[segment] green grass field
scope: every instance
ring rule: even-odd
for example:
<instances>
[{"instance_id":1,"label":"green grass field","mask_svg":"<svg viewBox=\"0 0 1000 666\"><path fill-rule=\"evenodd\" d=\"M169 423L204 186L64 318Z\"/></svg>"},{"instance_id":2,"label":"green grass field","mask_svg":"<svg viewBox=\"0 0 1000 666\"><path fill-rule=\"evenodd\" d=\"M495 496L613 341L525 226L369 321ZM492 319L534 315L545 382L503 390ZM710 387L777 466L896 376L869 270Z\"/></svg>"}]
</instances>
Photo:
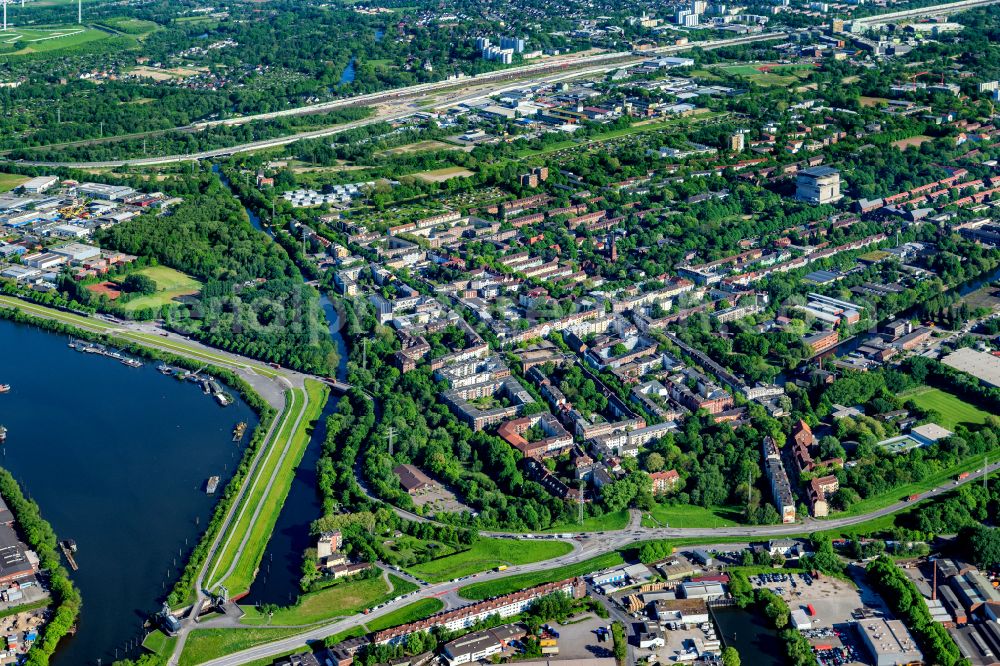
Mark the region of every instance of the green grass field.
<instances>
[{"instance_id":1,"label":"green grass field","mask_svg":"<svg viewBox=\"0 0 1000 666\"><path fill-rule=\"evenodd\" d=\"M313 422L318 419L329 393L325 385L313 380L305 380L305 390L308 394L308 406L305 406L305 396L301 389L289 389L289 418L285 421L261 464L256 482L244 500L248 508L230 530L230 537L209 570L212 574L211 584L222 581L233 594L238 594L248 589L254 578L259 564L289 490L295 470L307 446ZM298 428L294 429L295 415L305 407L305 412ZM254 508L262 503L263 508L258 519L253 521ZM281 453L288 439L292 439L287 455L282 460ZM250 533L242 554L238 552L244 535ZM236 565L231 574L220 581L235 559ZM275 473L275 481L268 492L267 481Z\"/></svg>"},{"instance_id":2,"label":"green grass field","mask_svg":"<svg viewBox=\"0 0 1000 666\"><path fill-rule=\"evenodd\" d=\"M147 20L125 17L104 19L101 24L110 28L130 35L139 36L144 36L156 30L160 27L156 22Z\"/></svg>"},{"instance_id":3,"label":"green grass field","mask_svg":"<svg viewBox=\"0 0 1000 666\"><path fill-rule=\"evenodd\" d=\"M628 525L629 518L629 514L627 510L609 513L594 517L588 517L584 518L583 522L566 523L544 530L549 533L564 533L585 532L606 531L622 529Z\"/></svg>"},{"instance_id":4,"label":"green grass field","mask_svg":"<svg viewBox=\"0 0 1000 666\"><path fill-rule=\"evenodd\" d=\"M288 637L304 631L300 628L271 628L258 627L242 629L195 629L188 637L179 660L180 666L195 666L215 658Z\"/></svg>"},{"instance_id":5,"label":"green grass field","mask_svg":"<svg viewBox=\"0 0 1000 666\"><path fill-rule=\"evenodd\" d=\"M143 642L143 647L148 650L156 654L164 657L169 656L172 652L178 638L168 636L160 630L153 630L146 638Z\"/></svg>"},{"instance_id":6,"label":"green grass field","mask_svg":"<svg viewBox=\"0 0 1000 666\"><path fill-rule=\"evenodd\" d=\"M12 27L5 33L0 33L0 55L23 55L61 50L75 50L95 42L103 40L111 36L108 32L84 26L70 26L36 27L28 28Z\"/></svg>"},{"instance_id":7,"label":"green grass field","mask_svg":"<svg viewBox=\"0 0 1000 666\"><path fill-rule=\"evenodd\" d=\"M911 400L924 410L935 410L939 415L938 424L952 431L958 424L969 426L982 425L985 421L988 413L962 400L954 395L933 387L924 386L899 394L900 398L905 401Z\"/></svg>"},{"instance_id":8,"label":"green grass field","mask_svg":"<svg viewBox=\"0 0 1000 666\"><path fill-rule=\"evenodd\" d=\"M395 576L390 576L391 589L382 576L374 578L346 581L325 589L303 595L297 605L280 609L271 618L259 612L257 608L249 606L242 609L247 613L242 620L243 624L252 625L269 625L284 626L307 625L335 617L354 614L362 610L416 590L417 586Z\"/></svg>"},{"instance_id":9,"label":"green grass field","mask_svg":"<svg viewBox=\"0 0 1000 666\"><path fill-rule=\"evenodd\" d=\"M145 308L159 308L180 298L198 293L202 286L199 281L177 270L164 266L151 266L137 272L152 278L156 282L158 289L155 294L135 298L124 304L124 309L129 312Z\"/></svg>"},{"instance_id":10,"label":"green grass field","mask_svg":"<svg viewBox=\"0 0 1000 666\"><path fill-rule=\"evenodd\" d=\"M7 192L19 186L23 183L30 179L29 177L15 174L0 173L0 192Z\"/></svg>"},{"instance_id":11,"label":"green grass field","mask_svg":"<svg viewBox=\"0 0 1000 666\"><path fill-rule=\"evenodd\" d=\"M440 599L432 598L426 598L414 602L371 621L365 625L369 632L374 632L426 618L438 612L443 609L444 604Z\"/></svg>"},{"instance_id":12,"label":"green grass field","mask_svg":"<svg viewBox=\"0 0 1000 666\"><path fill-rule=\"evenodd\" d=\"M644 514L642 523L643 527L670 527L681 528L704 527L725 527L738 525L741 514L740 510L735 508L719 507L711 509L693 505L658 505L651 511Z\"/></svg>"},{"instance_id":13,"label":"green grass field","mask_svg":"<svg viewBox=\"0 0 1000 666\"><path fill-rule=\"evenodd\" d=\"M407 568L411 574L429 582L439 582L489 570L501 565L513 565L526 564L554 558L572 551L572 546L566 542L542 540L538 541L482 538L469 549Z\"/></svg>"},{"instance_id":14,"label":"green grass field","mask_svg":"<svg viewBox=\"0 0 1000 666\"><path fill-rule=\"evenodd\" d=\"M547 570L517 575L473 584L460 588L459 593L463 598L474 600L481 600L550 582L554 582L608 568L614 567L625 563L623 558L618 552L612 552L573 564Z\"/></svg>"}]
</instances>

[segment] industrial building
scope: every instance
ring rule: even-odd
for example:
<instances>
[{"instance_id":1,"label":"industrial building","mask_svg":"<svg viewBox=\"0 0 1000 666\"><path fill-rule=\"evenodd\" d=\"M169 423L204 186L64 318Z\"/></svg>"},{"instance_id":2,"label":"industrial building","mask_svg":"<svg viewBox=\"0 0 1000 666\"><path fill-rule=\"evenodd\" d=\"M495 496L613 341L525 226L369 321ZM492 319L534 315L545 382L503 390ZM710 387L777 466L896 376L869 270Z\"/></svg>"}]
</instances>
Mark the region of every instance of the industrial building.
<instances>
[{"instance_id":1,"label":"industrial building","mask_svg":"<svg viewBox=\"0 0 1000 666\"><path fill-rule=\"evenodd\" d=\"M871 618L856 624L863 643L872 657L875 666L905 666L923 663L923 656L909 631L900 620L886 620L882 618Z\"/></svg>"}]
</instances>

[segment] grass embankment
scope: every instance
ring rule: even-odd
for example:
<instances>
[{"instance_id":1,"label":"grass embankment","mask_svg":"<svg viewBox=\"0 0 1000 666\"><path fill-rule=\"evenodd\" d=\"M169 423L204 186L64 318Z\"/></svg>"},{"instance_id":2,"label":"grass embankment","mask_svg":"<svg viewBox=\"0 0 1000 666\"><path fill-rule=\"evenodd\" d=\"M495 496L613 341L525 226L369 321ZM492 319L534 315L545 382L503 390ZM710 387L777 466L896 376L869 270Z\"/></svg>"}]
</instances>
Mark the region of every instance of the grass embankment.
<instances>
[{"instance_id":1,"label":"grass embankment","mask_svg":"<svg viewBox=\"0 0 1000 666\"><path fill-rule=\"evenodd\" d=\"M137 272L149 277L157 283L157 291L149 295L137 297L129 301L122 306L128 312L145 308L160 308L182 297L198 293L202 286L199 281L177 270L164 266L151 266Z\"/></svg>"},{"instance_id":2,"label":"grass embankment","mask_svg":"<svg viewBox=\"0 0 1000 666\"><path fill-rule=\"evenodd\" d=\"M416 585L395 576L389 576L389 584L381 575L376 577L342 582L325 589L303 595L296 605L279 609L270 618L255 607L247 606L242 608L246 613L241 622L247 625L268 625L291 626L312 624L340 616L352 615L418 589Z\"/></svg>"},{"instance_id":3,"label":"grass embankment","mask_svg":"<svg viewBox=\"0 0 1000 666\"><path fill-rule=\"evenodd\" d=\"M147 650L155 654L165 658L171 655L177 642L177 638L168 636L160 630L157 629L148 634L142 645Z\"/></svg>"},{"instance_id":4,"label":"grass embankment","mask_svg":"<svg viewBox=\"0 0 1000 666\"><path fill-rule=\"evenodd\" d=\"M221 581L234 596L249 589L293 480L294 474L309 441L313 423L319 418L329 393L327 386L315 380L305 380L305 390L294 388L289 390L289 408L275 438L261 463L250 490L244 500L245 510L232 527L228 538L209 571L212 575L209 586ZM258 505L262 509L255 520L254 514ZM296 428L296 421L300 412L302 417ZM274 483L267 487L273 475ZM282 457L287 442L287 453Z\"/></svg>"},{"instance_id":5,"label":"grass embankment","mask_svg":"<svg viewBox=\"0 0 1000 666\"><path fill-rule=\"evenodd\" d=\"M572 545L566 542L541 540L537 541L505 539L481 538L469 549L407 568L411 574L429 582L439 582L485 571L503 565L522 565L558 557L572 551Z\"/></svg>"},{"instance_id":6,"label":"grass embankment","mask_svg":"<svg viewBox=\"0 0 1000 666\"><path fill-rule=\"evenodd\" d=\"M444 604L440 599L432 598L426 598L414 602L373 620L365 625L369 632L374 632L423 619L440 611L444 608Z\"/></svg>"},{"instance_id":7,"label":"grass embankment","mask_svg":"<svg viewBox=\"0 0 1000 666\"><path fill-rule=\"evenodd\" d=\"M612 552L573 564L547 570L516 575L469 585L459 589L459 594L466 599L475 600L480 600L551 582L563 580L603 569L620 565L624 563L623 557L618 552Z\"/></svg>"},{"instance_id":8,"label":"grass embankment","mask_svg":"<svg viewBox=\"0 0 1000 666\"><path fill-rule=\"evenodd\" d=\"M658 505L650 511L643 515L642 526L652 528L666 527L681 528L711 527L713 528L734 526L740 524L741 511L735 508L725 507L706 508L693 505Z\"/></svg>"},{"instance_id":9,"label":"grass embankment","mask_svg":"<svg viewBox=\"0 0 1000 666\"><path fill-rule=\"evenodd\" d=\"M302 628L274 628L256 627L240 629L196 629L189 634L179 661L180 666L194 666L216 658L289 637L302 632Z\"/></svg>"}]
</instances>

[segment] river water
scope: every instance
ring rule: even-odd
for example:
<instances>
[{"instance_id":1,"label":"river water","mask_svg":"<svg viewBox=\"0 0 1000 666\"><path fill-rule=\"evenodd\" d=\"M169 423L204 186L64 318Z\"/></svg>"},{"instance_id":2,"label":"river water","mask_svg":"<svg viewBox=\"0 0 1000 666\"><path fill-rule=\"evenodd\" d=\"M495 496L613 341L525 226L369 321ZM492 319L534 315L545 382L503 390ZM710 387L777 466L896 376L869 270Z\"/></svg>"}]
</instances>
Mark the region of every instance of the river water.
<instances>
[{"instance_id":1,"label":"river water","mask_svg":"<svg viewBox=\"0 0 1000 666\"><path fill-rule=\"evenodd\" d=\"M78 633L63 642L51 662L56 666L110 663L116 656L124 658L126 644L142 638L142 624L170 588L209 519L217 498L203 492L207 477L218 474L226 484L242 454L242 446L232 442L231 431L236 422L245 421L254 428L257 416L239 399L224 409L195 385L161 375L149 361L141 369L128 368L115 360L69 350L66 337L0 320L0 382L12 384L12 392L0 396L0 420L10 431L0 450L0 463L18 479L25 493L35 500L59 537L77 540L79 571L70 572L84 599Z\"/></svg>"}]
</instances>

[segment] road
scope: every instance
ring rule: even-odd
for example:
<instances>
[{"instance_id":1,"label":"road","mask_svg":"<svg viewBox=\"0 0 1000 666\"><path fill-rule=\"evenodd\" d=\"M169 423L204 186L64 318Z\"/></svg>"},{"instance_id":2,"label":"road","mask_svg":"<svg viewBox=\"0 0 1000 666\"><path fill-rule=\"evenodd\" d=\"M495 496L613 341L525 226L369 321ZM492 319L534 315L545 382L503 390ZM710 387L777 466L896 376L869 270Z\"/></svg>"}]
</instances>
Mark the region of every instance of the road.
<instances>
[{"instance_id":1,"label":"road","mask_svg":"<svg viewBox=\"0 0 1000 666\"><path fill-rule=\"evenodd\" d=\"M502 572L492 571L470 576L463 581L440 583L423 587L409 596L392 601L367 615L354 616L311 627L294 636L205 662L205 666L236 666L255 660L276 656L355 627L362 627L365 623L423 598L440 598L450 605L461 599L457 593L460 588L475 582L482 582L520 574L547 570L583 561L604 553L628 547L641 540L656 539L704 538L708 540L724 537L746 537L750 540L806 534L812 531L845 528L898 512L921 500L933 498L960 485L981 479L985 470L980 469L958 483L951 481L921 494L914 501L901 501L865 514L829 520L809 520L797 524L719 528L669 528L645 529L631 525L626 529L601 533L580 535L582 539L573 552L554 559L521 566L513 566ZM225 626L225 620L211 620L201 624L204 628ZM505 535L514 538L553 538L550 534L523 535ZM987 467L985 474L1000 471L1000 462Z\"/></svg>"},{"instance_id":2,"label":"road","mask_svg":"<svg viewBox=\"0 0 1000 666\"><path fill-rule=\"evenodd\" d=\"M270 139L248 142L234 146L180 155L165 155L132 159L97 161L16 161L31 166L85 168L113 168L123 166L147 166L217 158L288 145L300 140L323 138L376 123L397 121L427 109L417 104L429 94L452 90L454 95L445 99L435 99L433 108L441 109L476 100L524 85L526 79L538 83L553 82L588 74L605 72L645 61L654 56L683 52L696 48L707 50L742 44L780 39L788 36L783 31L718 40L710 40L657 48L635 56L630 52L615 52L590 55L571 55L548 59L542 63L468 77L463 79L418 85L386 92L369 94L269 113L251 115L178 127L176 131L190 131L220 125L242 124L279 117L315 114L342 107L386 103L370 118ZM143 135L131 134L130 139Z\"/></svg>"}]
</instances>

